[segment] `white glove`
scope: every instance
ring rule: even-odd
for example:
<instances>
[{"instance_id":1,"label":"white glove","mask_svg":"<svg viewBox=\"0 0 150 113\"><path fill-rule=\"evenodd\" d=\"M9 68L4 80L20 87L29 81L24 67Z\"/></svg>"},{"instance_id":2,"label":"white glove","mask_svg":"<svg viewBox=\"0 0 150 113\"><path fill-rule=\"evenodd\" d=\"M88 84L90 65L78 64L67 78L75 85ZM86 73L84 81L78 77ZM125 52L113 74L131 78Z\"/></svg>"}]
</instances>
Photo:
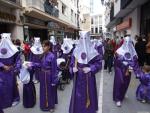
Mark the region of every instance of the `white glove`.
<instances>
[{"instance_id":1,"label":"white glove","mask_svg":"<svg viewBox=\"0 0 150 113\"><path fill-rule=\"evenodd\" d=\"M78 70L76 67L73 67L73 71L75 74Z\"/></svg>"},{"instance_id":2,"label":"white glove","mask_svg":"<svg viewBox=\"0 0 150 113\"><path fill-rule=\"evenodd\" d=\"M84 67L83 69L84 73L89 73L91 70L92 69L88 67Z\"/></svg>"},{"instance_id":3,"label":"white glove","mask_svg":"<svg viewBox=\"0 0 150 113\"><path fill-rule=\"evenodd\" d=\"M126 67L128 64L128 62L124 61L123 62L123 63Z\"/></svg>"},{"instance_id":4,"label":"white glove","mask_svg":"<svg viewBox=\"0 0 150 113\"><path fill-rule=\"evenodd\" d=\"M51 86L55 86L55 84L51 84Z\"/></svg>"}]
</instances>

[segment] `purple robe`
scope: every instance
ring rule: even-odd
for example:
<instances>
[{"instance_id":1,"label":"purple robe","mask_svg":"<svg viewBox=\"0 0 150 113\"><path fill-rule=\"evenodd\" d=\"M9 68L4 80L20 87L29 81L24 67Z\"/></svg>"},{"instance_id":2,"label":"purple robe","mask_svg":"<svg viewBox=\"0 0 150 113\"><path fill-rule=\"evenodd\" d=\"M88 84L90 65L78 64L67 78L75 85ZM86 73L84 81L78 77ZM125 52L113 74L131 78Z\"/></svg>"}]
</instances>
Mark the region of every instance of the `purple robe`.
<instances>
[{"instance_id":1,"label":"purple robe","mask_svg":"<svg viewBox=\"0 0 150 113\"><path fill-rule=\"evenodd\" d=\"M30 62L39 63L40 63L42 55L36 55L31 52L30 51L29 60ZM32 76L35 75L36 80L40 81L39 80L39 76L41 75L39 75L41 70L37 68L35 69L30 70L30 73Z\"/></svg>"},{"instance_id":2,"label":"purple robe","mask_svg":"<svg viewBox=\"0 0 150 113\"><path fill-rule=\"evenodd\" d=\"M16 75L18 74L21 67L21 62L20 55L21 54L17 53L16 54L9 58L5 59L0 58L0 73L1 85L2 83L0 91L2 96L3 101L2 105L2 109L3 108L11 107L13 102L18 101L20 100L19 91L17 86ZM3 68L4 65L11 66L12 66L10 70L9 71L5 71Z\"/></svg>"},{"instance_id":3,"label":"purple robe","mask_svg":"<svg viewBox=\"0 0 150 113\"><path fill-rule=\"evenodd\" d=\"M124 65L123 62L124 61L126 61L123 56L116 55L115 59L114 60L115 75L114 80L113 95L113 100L116 102L121 101L121 102L123 101L128 88L130 83L131 78L131 74L130 72L128 76L126 76L126 72L130 64L131 67L133 67L133 70L136 75L139 73L139 68L136 56L134 57L132 61L127 61L128 63L128 65Z\"/></svg>"},{"instance_id":4,"label":"purple robe","mask_svg":"<svg viewBox=\"0 0 150 113\"><path fill-rule=\"evenodd\" d=\"M146 74L142 73L139 78L141 83L140 84L137 89L136 94L137 99L141 101L143 100L147 100L145 101L150 102L150 73L148 74Z\"/></svg>"},{"instance_id":5,"label":"purple robe","mask_svg":"<svg viewBox=\"0 0 150 113\"><path fill-rule=\"evenodd\" d=\"M57 72L57 66L56 59L55 55L51 52L50 52L46 54L45 53L42 59L40 64L36 63L33 63L33 66L37 68L40 68L41 69L40 76L40 106L41 110L46 111L50 111L48 110L53 109L55 108L55 104L59 103L58 102L57 95L57 89L56 85L58 81L57 78L56 74ZM55 86L52 85L54 84Z\"/></svg>"},{"instance_id":6,"label":"purple robe","mask_svg":"<svg viewBox=\"0 0 150 113\"><path fill-rule=\"evenodd\" d=\"M24 84L23 87L23 106L26 108L30 108L34 107L34 106L36 103L36 91L35 86L33 82L33 77L35 74L36 79L39 80L39 77L40 69L36 68L38 69L32 68L30 69L28 69L28 70L30 74L30 80L28 84ZM36 55L31 52L30 51L29 60L31 62L39 63L40 61L40 55Z\"/></svg>"},{"instance_id":7,"label":"purple robe","mask_svg":"<svg viewBox=\"0 0 150 113\"><path fill-rule=\"evenodd\" d=\"M103 45L100 45L96 47L96 49L99 54L99 56L102 61L104 54L103 54ZM101 62L102 63L102 62ZM102 64L101 64L102 65Z\"/></svg>"},{"instance_id":8,"label":"purple robe","mask_svg":"<svg viewBox=\"0 0 150 113\"><path fill-rule=\"evenodd\" d=\"M3 97L1 90L2 91L3 86L3 82L0 77L0 113L3 113L2 104L2 99L3 101L2 97Z\"/></svg>"},{"instance_id":9,"label":"purple robe","mask_svg":"<svg viewBox=\"0 0 150 113\"><path fill-rule=\"evenodd\" d=\"M69 113L96 113L96 112L98 109L98 100L97 95L96 80L95 75L99 70L102 66L101 65L101 61L99 57L100 56L96 56L95 58L91 60L88 64L78 64L77 69L78 67L78 72L73 76L76 77L76 81L74 81L74 86L73 90L70 104ZM71 62L70 68L71 67L70 71L73 73L73 70L72 70L75 65L75 59L73 56ZM85 74L82 69L85 67L90 67L92 71L86 74ZM87 104L87 94L88 96L89 94L90 104L87 109L86 102ZM88 88L88 95L87 93L87 87Z\"/></svg>"},{"instance_id":10,"label":"purple robe","mask_svg":"<svg viewBox=\"0 0 150 113\"><path fill-rule=\"evenodd\" d=\"M58 43L55 45L53 45L53 52L56 58L58 58L61 54L61 47Z\"/></svg>"},{"instance_id":11,"label":"purple robe","mask_svg":"<svg viewBox=\"0 0 150 113\"><path fill-rule=\"evenodd\" d=\"M62 67L66 67L66 68L62 70L63 81L64 80L72 79L71 78L71 74L70 76L69 68L71 60L71 53L67 53L69 54L63 54L62 57L63 58L66 60L65 65Z\"/></svg>"}]
</instances>

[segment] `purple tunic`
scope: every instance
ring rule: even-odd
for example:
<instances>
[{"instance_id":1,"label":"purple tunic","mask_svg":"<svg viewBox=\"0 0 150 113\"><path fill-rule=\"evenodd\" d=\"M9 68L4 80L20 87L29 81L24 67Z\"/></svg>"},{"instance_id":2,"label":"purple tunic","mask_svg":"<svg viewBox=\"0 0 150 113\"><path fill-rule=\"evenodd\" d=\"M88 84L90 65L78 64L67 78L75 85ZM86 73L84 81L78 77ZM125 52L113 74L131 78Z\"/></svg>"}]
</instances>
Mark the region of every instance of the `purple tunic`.
<instances>
[{"instance_id":1,"label":"purple tunic","mask_svg":"<svg viewBox=\"0 0 150 113\"><path fill-rule=\"evenodd\" d=\"M149 103L150 101L150 74L145 74L143 72L139 78L141 83L140 84L137 89L136 94L137 99L141 101L144 100L148 101Z\"/></svg>"},{"instance_id":2,"label":"purple tunic","mask_svg":"<svg viewBox=\"0 0 150 113\"><path fill-rule=\"evenodd\" d=\"M62 57L63 58L66 60L65 65L63 67L65 66L66 68L62 70L62 72L63 80L70 79L71 79L71 74L70 76L69 68L71 60L71 53L67 53L69 54L63 54Z\"/></svg>"},{"instance_id":3,"label":"purple tunic","mask_svg":"<svg viewBox=\"0 0 150 113\"><path fill-rule=\"evenodd\" d=\"M0 58L0 73L1 85L2 83L0 90L2 97L3 100L2 107L3 108L11 107L13 102L15 101L19 101L20 99L19 93L17 85L16 76L18 74L21 67L21 61L19 53L16 53L16 54L9 58L5 59ZM13 67L8 71L5 71L3 68L4 65L11 66Z\"/></svg>"},{"instance_id":4,"label":"purple tunic","mask_svg":"<svg viewBox=\"0 0 150 113\"><path fill-rule=\"evenodd\" d=\"M1 92L3 87L3 83L0 77L0 113L3 113L2 104L2 99L3 101L2 96L3 98L2 92Z\"/></svg>"},{"instance_id":5,"label":"purple tunic","mask_svg":"<svg viewBox=\"0 0 150 113\"><path fill-rule=\"evenodd\" d=\"M50 111L48 110L53 109L55 108L55 104L59 103L58 102L57 95L57 87L55 86L53 86L53 84L56 85L58 81L57 80L56 71L57 73L57 66L56 59L55 55L51 52L50 52L46 54L45 53L40 64L37 63L33 64L34 67L41 68L40 77L40 106L41 110L46 111Z\"/></svg>"},{"instance_id":6,"label":"purple tunic","mask_svg":"<svg viewBox=\"0 0 150 113\"><path fill-rule=\"evenodd\" d=\"M41 62L41 59L42 55L36 55L31 52L30 53L29 60L30 62L39 63ZM32 70L31 69L30 73L32 76L35 75L36 80L40 80L39 79L40 74L39 76L40 73L40 69L37 68Z\"/></svg>"},{"instance_id":7,"label":"purple tunic","mask_svg":"<svg viewBox=\"0 0 150 113\"><path fill-rule=\"evenodd\" d=\"M113 99L115 102L119 101L123 101L124 98L127 91L128 87L130 83L131 78L131 74L130 72L128 76L126 76L126 72L130 64L131 67L133 67L133 69L136 75L139 73L139 67L137 63L137 59L135 56L132 61L127 61L129 65L125 65L124 66L123 61L125 61L124 57L122 56L116 55L115 60L114 58L115 75L114 80L113 95Z\"/></svg>"},{"instance_id":8,"label":"purple tunic","mask_svg":"<svg viewBox=\"0 0 150 113\"><path fill-rule=\"evenodd\" d=\"M78 67L78 71L74 77L76 77L76 81L74 81L74 86L71 99L69 113L96 113L96 112L98 109L98 100L97 95L96 80L95 75L102 66L101 65L101 61L99 57L97 56L87 64L78 64L77 69ZM85 67L90 67L92 71L86 74L85 74L82 69ZM75 59L76 58L72 57L71 65L71 69L70 69L73 74L72 68L74 67L75 63ZM86 106L87 100L87 94L88 96L89 94L90 104L88 107ZM88 95L87 92L87 90L88 91ZM88 90L87 89L88 87Z\"/></svg>"},{"instance_id":9,"label":"purple tunic","mask_svg":"<svg viewBox=\"0 0 150 113\"><path fill-rule=\"evenodd\" d=\"M61 54L61 46L58 44L54 45L53 46L53 52L56 58L58 58Z\"/></svg>"}]
</instances>

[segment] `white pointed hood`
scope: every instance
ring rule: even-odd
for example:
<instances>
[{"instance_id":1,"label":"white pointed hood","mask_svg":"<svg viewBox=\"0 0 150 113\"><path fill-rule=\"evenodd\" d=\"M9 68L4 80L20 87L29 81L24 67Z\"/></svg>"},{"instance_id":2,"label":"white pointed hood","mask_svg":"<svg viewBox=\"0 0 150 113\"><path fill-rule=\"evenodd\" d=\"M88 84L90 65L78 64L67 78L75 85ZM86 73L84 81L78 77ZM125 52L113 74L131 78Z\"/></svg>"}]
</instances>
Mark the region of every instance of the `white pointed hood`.
<instances>
[{"instance_id":1,"label":"white pointed hood","mask_svg":"<svg viewBox=\"0 0 150 113\"><path fill-rule=\"evenodd\" d=\"M72 49L73 48L73 44L71 39L65 38L63 41L63 45L62 43L61 49L62 49L64 54L68 54Z\"/></svg>"},{"instance_id":2,"label":"white pointed hood","mask_svg":"<svg viewBox=\"0 0 150 113\"><path fill-rule=\"evenodd\" d=\"M84 31L80 31L80 37L79 42L74 51L74 53L73 53L78 62L82 64L88 64L88 62L92 60L94 57L98 55L98 53L94 47L95 46L91 43L90 38L90 32Z\"/></svg>"},{"instance_id":3,"label":"white pointed hood","mask_svg":"<svg viewBox=\"0 0 150 113\"><path fill-rule=\"evenodd\" d=\"M126 38L125 36L124 42L120 48L116 51L116 53L123 56L128 59L133 59L134 56L137 56L137 54L133 45L133 42L129 36L127 36Z\"/></svg>"},{"instance_id":4,"label":"white pointed hood","mask_svg":"<svg viewBox=\"0 0 150 113\"><path fill-rule=\"evenodd\" d=\"M39 37L35 37L34 39L34 43L32 47L31 48L31 52L36 55L41 54L43 54L43 49L41 44L40 39Z\"/></svg>"},{"instance_id":5,"label":"white pointed hood","mask_svg":"<svg viewBox=\"0 0 150 113\"><path fill-rule=\"evenodd\" d=\"M12 43L11 39L10 35L11 37L11 33L4 33L2 34L1 35L2 39L0 43L0 58L10 58L11 57L18 52L18 50L16 46Z\"/></svg>"}]
</instances>

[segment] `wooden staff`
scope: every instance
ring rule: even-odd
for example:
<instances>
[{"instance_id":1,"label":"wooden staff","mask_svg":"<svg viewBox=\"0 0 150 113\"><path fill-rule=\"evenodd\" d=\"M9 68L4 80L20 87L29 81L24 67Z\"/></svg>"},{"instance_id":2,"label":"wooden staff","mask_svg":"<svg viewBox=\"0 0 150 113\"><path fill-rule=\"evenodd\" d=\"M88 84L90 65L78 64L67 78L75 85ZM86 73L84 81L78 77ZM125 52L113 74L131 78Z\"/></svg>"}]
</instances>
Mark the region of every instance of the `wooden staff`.
<instances>
[{"instance_id":1,"label":"wooden staff","mask_svg":"<svg viewBox=\"0 0 150 113\"><path fill-rule=\"evenodd\" d=\"M89 88L89 79L88 78L89 74L86 75L87 88L87 94L86 107L87 109L90 105L90 101Z\"/></svg>"}]
</instances>

